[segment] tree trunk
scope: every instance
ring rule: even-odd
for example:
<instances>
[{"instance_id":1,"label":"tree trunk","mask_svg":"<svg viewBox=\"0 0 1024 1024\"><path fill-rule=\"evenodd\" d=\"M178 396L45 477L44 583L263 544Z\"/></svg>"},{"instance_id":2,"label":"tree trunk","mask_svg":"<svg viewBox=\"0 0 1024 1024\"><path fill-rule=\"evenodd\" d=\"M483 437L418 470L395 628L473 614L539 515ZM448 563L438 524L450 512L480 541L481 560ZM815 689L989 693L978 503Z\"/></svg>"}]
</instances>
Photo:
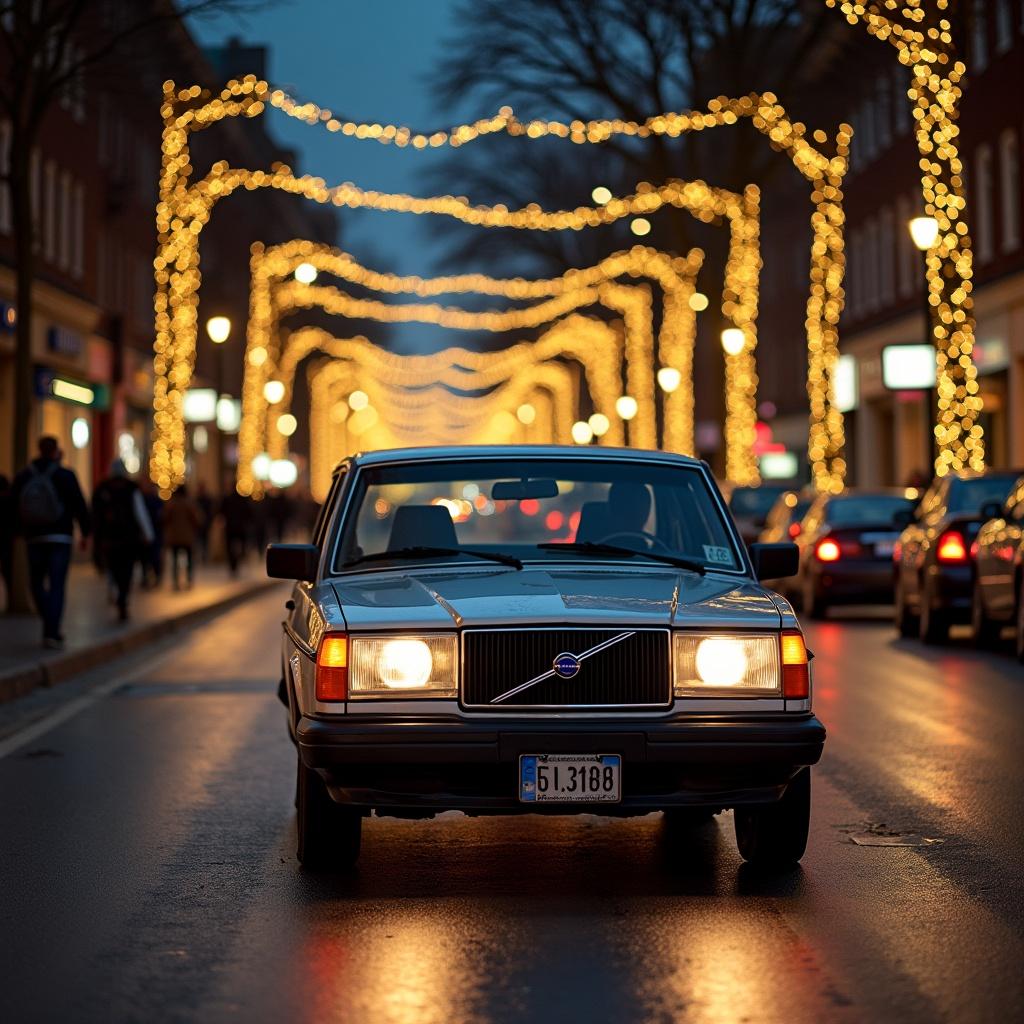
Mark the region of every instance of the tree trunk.
<instances>
[{"instance_id":1,"label":"tree trunk","mask_svg":"<svg viewBox=\"0 0 1024 1024\"><path fill-rule=\"evenodd\" d=\"M34 271L35 226L32 221L31 135L15 123L12 128L9 188L14 232L16 291L15 306L17 315L14 381L14 422L12 456L12 468L16 473L29 462L31 440L30 433L33 398L32 349L32 327L33 323L32 290ZM9 614L22 614L33 611L28 584L27 565L23 545L19 542L16 546L12 583L8 597L7 610Z\"/></svg>"}]
</instances>

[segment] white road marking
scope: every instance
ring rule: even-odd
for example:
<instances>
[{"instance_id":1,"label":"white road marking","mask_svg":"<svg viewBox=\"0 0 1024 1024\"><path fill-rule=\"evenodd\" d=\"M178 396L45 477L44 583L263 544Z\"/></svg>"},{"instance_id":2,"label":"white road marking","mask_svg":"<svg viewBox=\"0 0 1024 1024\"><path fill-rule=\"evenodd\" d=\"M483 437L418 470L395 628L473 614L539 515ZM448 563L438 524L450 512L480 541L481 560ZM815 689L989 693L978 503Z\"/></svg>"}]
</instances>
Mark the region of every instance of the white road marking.
<instances>
[{"instance_id":1,"label":"white road marking","mask_svg":"<svg viewBox=\"0 0 1024 1024\"><path fill-rule=\"evenodd\" d=\"M20 730L0 741L0 760L8 756L69 720L100 700L108 696L127 681L143 672L159 666L178 650L174 644L167 649L141 664L135 664L65 704Z\"/></svg>"}]
</instances>

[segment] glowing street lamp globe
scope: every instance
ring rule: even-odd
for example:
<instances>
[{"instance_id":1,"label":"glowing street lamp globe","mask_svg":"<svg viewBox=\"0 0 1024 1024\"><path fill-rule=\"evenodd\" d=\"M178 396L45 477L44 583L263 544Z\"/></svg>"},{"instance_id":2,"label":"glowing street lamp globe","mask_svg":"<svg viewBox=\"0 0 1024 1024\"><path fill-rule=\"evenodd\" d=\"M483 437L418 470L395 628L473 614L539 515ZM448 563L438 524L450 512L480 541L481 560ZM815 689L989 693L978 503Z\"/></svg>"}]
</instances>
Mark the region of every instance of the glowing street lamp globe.
<instances>
[{"instance_id":1,"label":"glowing street lamp globe","mask_svg":"<svg viewBox=\"0 0 1024 1024\"><path fill-rule=\"evenodd\" d=\"M285 392L285 386L283 382L278 380L268 380L264 386L263 393L265 400L272 405L279 403L283 399Z\"/></svg>"},{"instance_id":2,"label":"glowing street lamp globe","mask_svg":"<svg viewBox=\"0 0 1024 1024\"><path fill-rule=\"evenodd\" d=\"M616 400L615 407L617 415L622 419L628 421L634 418L638 411L638 405L637 401L634 397L627 395L623 395Z\"/></svg>"},{"instance_id":3,"label":"glowing street lamp globe","mask_svg":"<svg viewBox=\"0 0 1024 1024\"><path fill-rule=\"evenodd\" d=\"M682 376L679 370L673 367L661 367L657 372L657 381L662 390L667 393L673 393L678 389L681 383Z\"/></svg>"},{"instance_id":4,"label":"glowing street lamp globe","mask_svg":"<svg viewBox=\"0 0 1024 1024\"><path fill-rule=\"evenodd\" d=\"M298 283L306 285L312 284L317 279L318 273L317 268L312 264L308 262L303 262L297 266L294 272L294 278Z\"/></svg>"},{"instance_id":5,"label":"glowing street lamp globe","mask_svg":"<svg viewBox=\"0 0 1024 1024\"><path fill-rule=\"evenodd\" d=\"M728 356L738 356L743 350L746 343L744 332L739 328L732 327L724 329L721 333L721 342L723 349Z\"/></svg>"},{"instance_id":6,"label":"glowing street lamp globe","mask_svg":"<svg viewBox=\"0 0 1024 1024\"><path fill-rule=\"evenodd\" d=\"M219 315L209 318L206 323L206 329L208 336L213 343L218 344L224 343L230 335L232 323L228 317Z\"/></svg>"},{"instance_id":7,"label":"glowing street lamp globe","mask_svg":"<svg viewBox=\"0 0 1024 1024\"><path fill-rule=\"evenodd\" d=\"M934 217L926 216L921 216L910 219L908 226L911 237L915 246L923 252L928 251L935 243L939 234L939 227L938 222Z\"/></svg>"}]
</instances>

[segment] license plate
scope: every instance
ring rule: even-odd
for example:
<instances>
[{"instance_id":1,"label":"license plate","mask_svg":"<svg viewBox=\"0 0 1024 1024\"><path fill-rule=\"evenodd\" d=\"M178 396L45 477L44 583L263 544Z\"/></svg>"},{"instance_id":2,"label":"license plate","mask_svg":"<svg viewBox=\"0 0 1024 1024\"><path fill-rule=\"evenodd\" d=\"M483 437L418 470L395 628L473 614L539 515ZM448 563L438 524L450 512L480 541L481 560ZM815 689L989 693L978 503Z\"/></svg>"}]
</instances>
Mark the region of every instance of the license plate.
<instances>
[{"instance_id":1,"label":"license plate","mask_svg":"<svg viewBox=\"0 0 1024 1024\"><path fill-rule=\"evenodd\" d=\"M519 798L521 802L538 803L544 802L563 803L615 803L620 802L621 756L604 754L585 755L581 754L536 754L520 756L520 773Z\"/></svg>"},{"instance_id":2,"label":"license plate","mask_svg":"<svg viewBox=\"0 0 1024 1024\"><path fill-rule=\"evenodd\" d=\"M875 552L876 556L881 557L891 558L895 549L895 542L890 541L875 544Z\"/></svg>"}]
</instances>

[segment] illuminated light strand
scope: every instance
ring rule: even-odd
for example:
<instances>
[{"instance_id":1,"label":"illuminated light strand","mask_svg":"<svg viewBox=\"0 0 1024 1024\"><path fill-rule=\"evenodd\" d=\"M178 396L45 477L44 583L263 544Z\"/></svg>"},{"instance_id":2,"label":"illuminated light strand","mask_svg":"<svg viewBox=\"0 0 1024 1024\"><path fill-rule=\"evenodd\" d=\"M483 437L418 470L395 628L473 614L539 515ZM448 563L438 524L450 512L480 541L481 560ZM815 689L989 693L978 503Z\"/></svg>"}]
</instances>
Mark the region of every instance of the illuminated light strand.
<instances>
[{"instance_id":1,"label":"illuminated light strand","mask_svg":"<svg viewBox=\"0 0 1024 1024\"><path fill-rule=\"evenodd\" d=\"M181 405L194 360L196 335L196 298L199 284L198 237L217 198L237 188L277 187L321 200L366 206L366 196L381 196L353 188L321 197L308 179L297 179L281 167L271 172L234 170L235 181L221 181L228 168L222 163L204 180L189 186L188 133L228 117L261 115L269 101L293 116L324 121L329 130L345 130L345 124L324 114L320 107L297 103L254 76L229 82L218 97L197 86L179 89L170 81L164 83L164 133L157 220L159 251L155 262L154 427L150 472L163 494L184 476L184 424ZM484 132L503 130L536 139L548 133L582 143L603 142L615 135L679 134L749 118L756 129L766 135L773 147L787 152L795 167L813 184L812 198L819 212L812 249L812 287L818 252L831 252L832 272L822 273L825 301L808 300L808 388L823 391L826 413L817 423L812 410L811 435L817 427L825 442L817 445L809 438L809 454L818 488L842 486L842 416L831 406L831 380L836 354L835 325L826 319L829 309L842 310L842 217L840 184L847 165L842 135L851 131L845 124L837 137L837 155L830 158L807 142L805 125L790 120L772 92L732 99L723 97L710 101L706 112L665 113L640 124L626 121L556 122L532 122L524 127L508 112L486 121L429 136L407 134L415 148L451 143L458 146ZM597 210L560 211L546 229L588 226L655 209L671 196L650 194L656 190L644 182L627 203L614 199ZM418 201L410 197L389 197L383 208L448 213L482 223L495 214L507 214L505 207L471 208L450 196ZM351 123L350 133L362 138L376 137L375 127ZM837 202L838 217L827 215L829 193ZM405 131L392 125L397 144L408 138ZM716 214L705 209L699 216L710 221ZM389 126L381 126L380 137L390 137ZM819 143L827 140L820 130L813 135ZM515 212L526 218L536 208Z\"/></svg>"},{"instance_id":2,"label":"illuminated light strand","mask_svg":"<svg viewBox=\"0 0 1024 1024\"><path fill-rule=\"evenodd\" d=\"M392 293L407 289L423 296L469 290L512 297L572 296L577 306L599 297L604 304L621 312L628 322L627 341L632 348L629 365L647 367L629 379L629 392L639 397L642 413L629 424L633 443L654 446L656 428L652 364L653 348L649 291L623 286L614 291L603 291L611 277L647 277L664 289L665 303L659 339L659 356L663 364L676 359L691 371L695 321L687 303L703 260L702 250L694 249L685 257L672 257L641 245L608 257L591 268L569 270L558 278L542 280L496 279L477 274L437 279L401 278L372 271L359 265L346 253L324 244L295 240L274 246L252 245L252 278L239 457L239 485L245 493L259 492L259 484L246 468L255 454L265 449L267 442L265 383L275 375L280 357L278 318L298 306L315 305L336 314L383 319L423 319L463 328L509 330L536 324L552 311L537 315L535 307L496 314L448 310L442 307L393 306L373 300L356 300L337 289L297 285L291 280L296 268L304 263L362 286L378 286ZM666 440L676 450L693 453L692 375L666 405ZM491 367L493 385L498 375L519 373L526 357L522 346L501 353L465 354L463 358ZM448 356L442 352L435 362L417 363L421 380L447 372ZM407 363L396 356L386 371L390 374ZM749 254L737 249L735 265L740 267ZM621 365L614 366L615 381L621 381ZM621 352L607 355L621 363ZM618 422L610 438L618 439Z\"/></svg>"},{"instance_id":3,"label":"illuminated light strand","mask_svg":"<svg viewBox=\"0 0 1024 1024\"><path fill-rule=\"evenodd\" d=\"M974 335L972 287L973 255L967 220L962 161L957 147L959 106L966 67L962 61L953 59L952 23L941 13L949 10L948 0L935 0L931 18L919 0L888 0L883 4L825 1L827 7L838 7L851 25L863 24L871 35L894 46L900 63L910 71L911 79L906 95L911 104L920 159L922 200L926 214L937 219L940 234L926 258L926 283L932 315L929 331L936 349L937 405L934 432L938 449L934 467L937 476L969 469L981 470L985 463L984 438L980 420L983 404L973 359Z\"/></svg>"}]
</instances>

